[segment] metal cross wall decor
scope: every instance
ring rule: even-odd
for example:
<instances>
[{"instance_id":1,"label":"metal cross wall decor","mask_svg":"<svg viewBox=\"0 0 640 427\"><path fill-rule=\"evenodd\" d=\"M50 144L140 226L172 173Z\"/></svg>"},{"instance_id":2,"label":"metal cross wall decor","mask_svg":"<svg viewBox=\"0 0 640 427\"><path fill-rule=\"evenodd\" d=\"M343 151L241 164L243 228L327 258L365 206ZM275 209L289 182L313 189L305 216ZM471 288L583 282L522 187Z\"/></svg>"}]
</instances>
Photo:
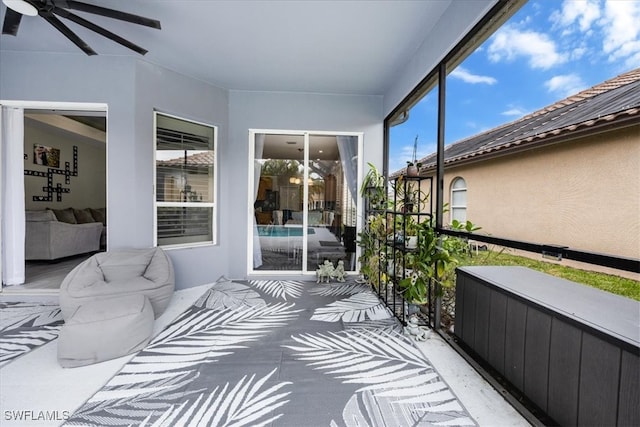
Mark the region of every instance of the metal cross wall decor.
<instances>
[{"instance_id":1,"label":"metal cross wall decor","mask_svg":"<svg viewBox=\"0 0 640 427\"><path fill-rule=\"evenodd\" d=\"M42 190L48 194L44 196L33 196L33 201L42 202L49 202L53 201L53 193L56 193L56 202L62 202L62 193L70 193L71 189L62 187L62 184L58 183L54 186L53 183L53 179L54 175L64 175L65 179L65 185L69 185L71 176L78 177L78 147L73 145L73 169L71 169L70 162L66 161L64 169L52 168L51 167L47 168L47 172L31 170L24 170L24 175L47 178L47 186L42 187Z\"/></svg>"}]
</instances>

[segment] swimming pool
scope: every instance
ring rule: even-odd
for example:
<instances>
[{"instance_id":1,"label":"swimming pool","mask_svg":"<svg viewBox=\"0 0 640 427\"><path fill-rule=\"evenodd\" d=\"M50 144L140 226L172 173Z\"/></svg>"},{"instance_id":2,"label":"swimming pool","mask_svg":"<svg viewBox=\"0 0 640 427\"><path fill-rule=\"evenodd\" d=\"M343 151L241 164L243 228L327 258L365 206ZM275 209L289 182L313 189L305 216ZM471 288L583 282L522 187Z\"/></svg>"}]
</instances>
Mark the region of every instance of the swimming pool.
<instances>
[{"instance_id":1,"label":"swimming pool","mask_svg":"<svg viewBox=\"0 0 640 427\"><path fill-rule=\"evenodd\" d=\"M258 236L279 237L300 237L303 235L303 231L302 227L290 227L280 226L262 225L258 225ZM306 234L315 234L315 230L309 226Z\"/></svg>"}]
</instances>

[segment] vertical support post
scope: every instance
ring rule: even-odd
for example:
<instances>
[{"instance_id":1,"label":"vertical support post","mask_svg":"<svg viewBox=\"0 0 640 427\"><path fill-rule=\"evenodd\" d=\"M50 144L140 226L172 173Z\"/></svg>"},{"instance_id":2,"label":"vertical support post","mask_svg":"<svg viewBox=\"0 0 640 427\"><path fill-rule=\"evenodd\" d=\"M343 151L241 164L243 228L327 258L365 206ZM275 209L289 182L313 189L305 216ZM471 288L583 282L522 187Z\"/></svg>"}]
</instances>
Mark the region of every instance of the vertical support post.
<instances>
[{"instance_id":1,"label":"vertical support post","mask_svg":"<svg viewBox=\"0 0 640 427\"><path fill-rule=\"evenodd\" d=\"M436 230L441 229L443 224L444 186L444 147L445 133L446 79L446 65L444 61L439 63L438 72L438 117L437 140L437 154L436 193ZM439 330L441 323L442 293L441 285L436 279L435 292L436 296L435 301L434 328ZM437 268L434 269L437 279ZM441 235L439 238L441 244Z\"/></svg>"},{"instance_id":2,"label":"vertical support post","mask_svg":"<svg viewBox=\"0 0 640 427\"><path fill-rule=\"evenodd\" d=\"M387 183L389 178L389 166L390 132L390 126L385 125L384 128L383 156L383 161L382 174L384 178L385 182L385 194L389 194L388 193Z\"/></svg>"}]
</instances>

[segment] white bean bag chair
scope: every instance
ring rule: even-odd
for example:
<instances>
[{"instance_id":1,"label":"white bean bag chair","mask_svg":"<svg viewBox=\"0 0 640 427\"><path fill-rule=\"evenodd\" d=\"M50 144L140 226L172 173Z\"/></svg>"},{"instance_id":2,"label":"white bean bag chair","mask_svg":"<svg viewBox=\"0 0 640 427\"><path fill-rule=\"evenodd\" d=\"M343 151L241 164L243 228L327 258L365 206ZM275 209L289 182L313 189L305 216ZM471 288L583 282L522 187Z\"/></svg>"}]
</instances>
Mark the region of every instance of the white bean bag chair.
<instances>
[{"instance_id":1,"label":"white bean bag chair","mask_svg":"<svg viewBox=\"0 0 640 427\"><path fill-rule=\"evenodd\" d=\"M58 339L58 361L61 366L67 368L83 366L109 360L136 352L144 348L149 341L153 330L154 316L149 299L141 294L99 299L83 304L67 319L60 331Z\"/></svg>"},{"instance_id":2,"label":"white bean bag chair","mask_svg":"<svg viewBox=\"0 0 640 427\"><path fill-rule=\"evenodd\" d=\"M62 315L65 320L72 316L78 307L92 301L118 296L140 294L145 295L151 303L155 318L161 315L168 305L175 288L174 272L171 260L161 248L149 249L120 249L96 254L80 264L67 275L61 285L59 299Z\"/></svg>"}]
</instances>

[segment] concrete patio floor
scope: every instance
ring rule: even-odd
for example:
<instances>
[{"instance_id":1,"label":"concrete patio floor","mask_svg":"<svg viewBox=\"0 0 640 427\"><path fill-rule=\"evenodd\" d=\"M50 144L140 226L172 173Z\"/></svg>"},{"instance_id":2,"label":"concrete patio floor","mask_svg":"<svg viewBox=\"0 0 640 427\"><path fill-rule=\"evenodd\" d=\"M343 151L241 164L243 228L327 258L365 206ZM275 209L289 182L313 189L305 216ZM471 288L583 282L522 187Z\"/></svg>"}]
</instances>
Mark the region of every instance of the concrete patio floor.
<instances>
[{"instance_id":1,"label":"concrete patio floor","mask_svg":"<svg viewBox=\"0 0 640 427\"><path fill-rule=\"evenodd\" d=\"M57 364L57 339L0 368L0 426L58 426L120 370L123 365L133 357L132 355L80 368L64 369ZM480 426L526 426L531 425L447 343L435 333L427 341L419 342L418 346L440 374ZM208 284L176 292L167 310L155 321L154 336L164 328L212 285ZM33 294L23 297L13 294L0 295L3 301L39 298ZM45 414L50 420L35 419ZM50 300L56 296L49 295L46 300Z\"/></svg>"}]
</instances>

